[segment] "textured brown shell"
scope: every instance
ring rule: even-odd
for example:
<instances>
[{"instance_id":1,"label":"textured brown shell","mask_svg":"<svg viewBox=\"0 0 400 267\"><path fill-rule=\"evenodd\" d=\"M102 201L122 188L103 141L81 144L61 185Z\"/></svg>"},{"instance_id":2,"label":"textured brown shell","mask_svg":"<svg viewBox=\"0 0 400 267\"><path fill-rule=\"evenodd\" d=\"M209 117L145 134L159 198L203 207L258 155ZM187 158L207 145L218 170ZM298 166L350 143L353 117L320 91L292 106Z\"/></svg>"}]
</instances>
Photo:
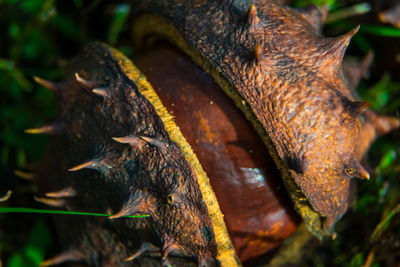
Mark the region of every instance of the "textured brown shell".
<instances>
[{"instance_id":1,"label":"textured brown shell","mask_svg":"<svg viewBox=\"0 0 400 267\"><path fill-rule=\"evenodd\" d=\"M194 265L193 259L176 258L166 259L170 253L196 258L199 265L213 265L216 257L223 266L240 265L231 245L216 198L198 161L166 110L143 76L122 54L103 44L95 43L88 46L80 56L68 65L63 83L55 84L43 83L55 91L59 104L59 117L55 124L27 132L37 133L42 132L54 134L49 154L55 157L47 160L46 167L40 169L38 182L44 192L60 190L49 198L37 198L48 204L64 205L67 209L109 213L114 213L114 222L107 219L69 219L73 228L60 230L82 233L76 241L75 247L53 261L64 259L82 260L92 265L124 266L126 258L136 251L139 255L146 250L162 258L164 264L171 262L179 266ZM366 107L365 103L356 101L342 72L341 62L347 46L356 30L337 38L324 38L320 32L321 13L314 7L297 10L262 1L152 1L134 1L134 42L139 47L163 38L179 47L207 72L246 115L262 138L279 169L295 206L310 231L319 238L330 234L334 224L347 210L352 194L352 177L368 178L368 174L358 162L374 137L382 132L377 128L383 125L375 114L368 110L361 126L360 114ZM140 257L139 264L158 265L158 261L150 257ZM132 219L120 217L134 214L149 214L152 218ZM58 188L49 187L54 176L58 179ZM394 120L389 128L398 126L398 121ZM150 248L150 242L162 250ZM91 188L100 188L95 193Z\"/></svg>"},{"instance_id":2,"label":"textured brown shell","mask_svg":"<svg viewBox=\"0 0 400 267\"><path fill-rule=\"evenodd\" d=\"M53 177L58 177L58 186L64 185L64 189L55 193L45 193L46 198L36 199L50 205L59 204L70 210L101 212L115 215L107 219L88 222L74 222L70 225L79 225L77 230L83 237L76 240L74 253L69 252L68 257L77 257L91 265L121 265L130 264L124 259L134 252L144 250L154 251L153 245L160 247L163 264L191 265L182 259L172 260L166 257L171 254L196 257L199 265L214 266L216 257L225 267L238 265L233 248L228 236L218 204L198 161L149 83L127 58L112 48L99 43L93 43L87 47L81 55L68 65L65 72L64 81L54 86L59 106L59 119L55 124L27 132L39 131L54 134L50 154L52 158L46 161L46 168L42 168L38 175L41 188L44 192L57 190L46 184L54 184ZM93 245L111 238L123 252L119 254L109 253L107 258L95 261L93 255L104 253L105 249L81 244L94 236L100 240L93 240ZM151 218L125 219L120 217L134 214L149 214ZM139 261L143 264L153 264L154 260L145 257ZM104 190L93 192L92 188L103 188ZM155 249L156 254L160 255L160 249ZM85 247L86 253L78 252ZM74 194L67 188L72 188ZM137 241L127 241L133 238Z\"/></svg>"},{"instance_id":3,"label":"textured brown shell","mask_svg":"<svg viewBox=\"0 0 400 267\"><path fill-rule=\"evenodd\" d=\"M133 33L138 44L149 35L172 40L208 71L225 91L247 115L262 136L281 171L296 207L311 231L320 238L330 232L334 224L346 211L351 199L351 178L345 175L345 170L350 167L360 174L360 178L367 175L358 162L357 154L360 126L359 115L365 107L352 97L342 74L341 62L346 48L355 31L338 38L323 38L319 32L318 11L304 10L300 13L292 9L271 3L236 1L228 4L217 1L208 1L198 5L165 1L140 1L143 11L156 14L162 17L146 14L138 17Z\"/></svg>"}]
</instances>

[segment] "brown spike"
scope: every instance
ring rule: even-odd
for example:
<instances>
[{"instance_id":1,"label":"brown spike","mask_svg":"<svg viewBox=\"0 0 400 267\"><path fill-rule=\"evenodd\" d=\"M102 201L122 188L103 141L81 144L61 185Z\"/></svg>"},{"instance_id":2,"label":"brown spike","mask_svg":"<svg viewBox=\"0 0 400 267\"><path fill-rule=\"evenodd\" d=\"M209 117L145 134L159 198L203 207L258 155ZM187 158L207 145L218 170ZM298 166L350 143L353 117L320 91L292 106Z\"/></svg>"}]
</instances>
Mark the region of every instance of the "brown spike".
<instances>
[{"instance_id":1,"label":"brown spike","mask_svg":"<svg viewBox=\"0 0 400 267\"><path fill-rule=\"evenodd\" d=\"M345 172L348 177L351 178L357 178L363 180L368 180L370 179L370 175L358 161L355 161L345 168Z\"/></svg>"},{"instance_id":2,"label":"brown spike","mask_svg":"<svg viewBox=\"0 0 400 267\"><path fill-rule=\"evenodd\" d=\"M108 89L100 88L96 88L91 91L97 95L104 97L106 99L110 98L111 96L110 91Z\"/></svg>"},{"instance_id":3,"label":"brown spike","mask_svg":"<svg viewBox=\"0 0 400 267\"><path fill-rule=\"evenodd\" d=\"M362 180L368 180L370 179L370 175L369 174L359 162L355 162L357 163L353 166L355 166L356 172L354 175L354 177L355 177Z\"/></svg>"},{"instance_id":4,"label":"brown spike","mask_svg":"<svg viewBox=\"0 0 400 267\"><path fill-rule=\"evenodd\" d=\"M32 134L55 134L59 132L60 130L59 126L54 124L49 124L51 125L47 125L37 128L33 128L24 130L25 133Z\"/></svg>"},{"instance_id":5,"label":"brown spike","mask_svg":"<svg viewBox=\"0 0 400 267\"><path fill-rule=\"evenodd\" d=\"M86 162L85 162L69 169L67 170L70 171L76 171L86 168L96 168L98 164L98 161L96 160L91 160Z\"/></svg>"},{"instance_id":6,"label":"brown spike","mask_svg":"<svg viewBox=\"0 0 400 267\"><path fill-rule=\"evenodd\" d=\"M358 31L360 27L360 25L357 26L357 27L343 35L333 39L334 40L331 46L330 53L332 53L339 63L341 63L347 48L352 38Z\"/></svg>"},{"instance_id":7,"label":"brown spike","mask_svg":"<svg viewBox=\"0 0 400 267\"><path fill-rule=\"evenodd\" d=\"M166 150L168 146L169 145L162 141L161 141L158 139L144 136L140 136L140 138L144 140L148 143L152 145L157 147L162 153L166 153Z\"/></svg>"},{"instance_id":8,"label":"brown spike","mask_svg":"<svg viewBox=\"0 0 400 267\"><path fill-rule=\"evenodd\" d=\"M358 114L360 114L364 112L370 105L371 107L371 103L363 101L358 101L360 102L355 102L358 107Z\"/></svg>"},{"instance_id":9,"label":"brown spike","mask_svg":"<svg viewBox=\"0 0 400 267\"><path fill-rule=\"evenodd\" d=\"M177 251L182 250L177 245L167 241L167 242L164 243L163 247L162 262L162 266L171 266L171 264L169 262L167 256L168 258L169 253L174 252L172 251Z\"/></svg>"},{"instance_id":10,"label":"brown spike","mask_svg":"<svg viewBox=\"0 0 400 267\"><path fill-rule=\"evenodd\" d=\"M8 198L9 200L12 194L12 191L10 190L8 190L5 195L6 196L0 197L0 202L3 202L8 200Z\"/></svg>"},{"instance_id":11,"label":"brown spike","mask_svg":"<svg viewBox=\"0 0 400 267\"><path fill-rule=\"evenodd\" d=\"M126 144L136 144L140 139L136 136L127 136L123 137L112 137L112 139L119 143Z\"/></svg>"},{"instance_id":12,"label":"brown spike","mask_svg":"<svg viewBox=\"0 0 400 267\"><path fill-rule=\"evenodd\" d=\"M45 196L48 197L55 198L72 197L76 195L76 191L71 187L67 187L67 188L62 189L58 191L50 192L46 193Z\"/></svg>"},{"instance_id":13,"label":"brown spike","mask_svg":"<svg viewBox=\"0 0 400 267\"><path fill-rule=\"evenodd\" d=\"M257 64L260 64L262 62L263 58L263 51L262 47L258 44L257 44L254 50L254 54L256 61Z\"/></svg>"},{"instance_id":14,"label":"brown spike","mask_svg":"<svg viewBox=\"0 0 400 267\"><path fill-rule=\"evenodd\" d=\"M39 267L46 267L60 264L65 262L74 261L81 261L85 259L85 255L80 251L77 249L75 250L70 250L56 256L44 261L39 264Z\"/></svg>"},{"instance_id":15,"label":"brown spike","mask_svg":"<svg viewBox=\"0 0 400 267\"><path fill-rule=\"evenodd\" d=\"M34 196L35 201L48 205L54 207L61 207L65 205L65 201L62 199L43 198L42 198Z\"/></svg>"},{"instance_id":16,"label":"brown spike","mask_svg":"<svg viewBox=\"0 0 400 267\"><path fill-rule=\"evenodd\" d=\"M250 26L250 32L255 32L256 30L256 28L259 22L259 19L257 15L257 10L254 4L251 4L251 5L248 12L248 22Z\"/></svg>"},{"instance_id":17,"label":"brown spike","mask_svg":"<svg viewBox=\"0 0 400 267\"><path fill-rule=\"evenodd\" d=\"M154 144L155 143L155 139L150 137L142 136L139 137L141 138L147 142L148 143Z\"/></svg>"},{"instance_id":18,"label":"brown spike","mask_svg":"<svg viewBox=\"0 0 400 267\"><path fill-rule=\"evenodd\" d=\"M146 252L152 250L152 245L148 242L144 242L138 250L138 251L133 254L124 260L128 261L131 261L137 258Z\"/></svg>"},{"instance_id":19,"label":"brown spike","mask_svg":"<svg viewBox=\"0 0 400 267\"><path fill-rule=\"evenodd\" d=\"M86 80L81 77L80 77L78 73L75 73L75 76L76 80L82 87L86 88L91 89L99 85L99 83L98 82L94 82Z\"/></svg>"},{"instance_id":20,"label":"brown spike","mask_svg":"<svg viewBox=\"0 0 400 267\"><path fill-rule=\"evenodd\" d=\"M34 177L35 176L34 173L25 172L20 170L14 170L13 172L15 176L16 176L25 180L32 180Z\"/></svg>"},{"instance_id":21,"label":"brown spike","mask_svg":"<svg viewBox=\"0 0 400 267\"><path fill-rule=\"evenodd\" d=\"M58 90L58 86L57 83L42 79L42 78L35 76L33 76L33 80L37 83L41 85L51 91L54 92Z\"/></svg>"},{"instance_id":22,"label":"brown spike","mask_svg":"<svg viewBox=\"0 0 400 267\"><path fill-rule=\"evenodd\" d=\"M124 216L128 216L136 214L148 214L152 216L153 213L156 208L155 205L156 199L146 192L140 191L136 191L135 193L130 196L128 200L123 206L121 210L117 213L107 218L112 219L114 219L119 218Z\"/></svg>"},{"instance_id":23,"label":"brown spike","mask_svg":"<svg viewBox=\"0 0 400 267\"><path fill-rule=\"evenodd\" d=\"M113 215L108 217L108 219L115 219L127 216L133 215L135 213L134 209L130 209L129 207L125 207L122 209L117 213Z\"/></svg>"},{"instance_id":24,"label":"brown spike","mask_svg":"<svg viewBox=\"0 0 400 267\"><path fill-rule=\"evenodd\" d=\"M136 149L137 149L140 151L144 148L147 141L146 141L142 138L140 138L136 136L126 136L124 137L113 137L112 139L119 143L126 144L128 144Z\"/></svg>"},{"instance_id":25,"label":"brown spike","mask_svg":"<svg viewBox=\"0 0 400 267\"><path fill-rule=\"evenodd\" d=\"M363 112L371 105L369 102L361 101L354 101L356 102L346 99L348 98L342 98L343 103L344 107L348 112L352 118L357 119L359 115Z\"/></svg>"}]
</instances>

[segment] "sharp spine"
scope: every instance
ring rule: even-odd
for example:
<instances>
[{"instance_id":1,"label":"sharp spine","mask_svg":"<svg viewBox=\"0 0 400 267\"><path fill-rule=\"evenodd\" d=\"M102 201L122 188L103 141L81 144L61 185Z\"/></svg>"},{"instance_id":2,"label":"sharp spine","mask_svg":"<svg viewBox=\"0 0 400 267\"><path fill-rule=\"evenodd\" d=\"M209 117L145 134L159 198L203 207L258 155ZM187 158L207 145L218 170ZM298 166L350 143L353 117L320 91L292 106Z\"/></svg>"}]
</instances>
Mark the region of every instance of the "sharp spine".
<instances>
[{"instance_id":1,"label":"sharp spine","mask_svg":"<svg viewBox=\"0 0 400 267\"><path fill-rule=\"evenodd\" d=\"M70 261L81 261L85 259L84 255L78 250L70 250L65 252L51 258L40 263L39 266L40 267L46 267L59 264Z\"/></svg>"},{"instance_id":2,"label":"sharp spine","mask_svg":"<svg viewBox=\"0 0 400 267\"><path fill-rule=\"evenodd\" d=\"M45 198L38 197L34 196L35 201L48 205L54 207L61 207L65 205L65 200L61 199Z\"/></svg>"},{"instance_id":3,"label":"sharp spine","mask_svg":"<svg viewBox=\"0 0 400 267\"><path fill-rule=\"evenodd\" d=\"M91 91L97 95L104 97L106 99L111 98L111 95L109 90L105 88L96 88Z\"/></svg>"},{"instance_id":4,"label":"sharp spine","mask_svg":"<svg viewBox=\"0 0 400 267\"><path fill-rule=\"evenodd\" d=\"M139 137L148 143L158 148L159 148L162 153L165 153L168 146L166 143L156 138L154 138L143 136L141 136Z\"/></svg>"},{"instance_id":5,"label":"sharp spine","mask_svg":"<svg viewBox=\"0 0 400 267\"><path fill-rule=\"evenodd\" d=\"M254 4L251 4L251 5L248 12L248 22L250 26L250 32L255 32L258 24L259 23L259 19L257 15L257 10Z\"/></svg>"},{"instance_id":6,"label":"sharp spine","mask_svg":"<svg viewBox=\"0 0 400 267\"><path fill-rule=\"evenodd\" d=\"M341 63L347 48L352 38L358 31L360 27L359 24L357 27L343 35L333 39L333 42L331 46L331 52L337 59L337 61Z\"/></svg>"},{"instance_id":7,"label":"sharp spine","mask_svg":"<svg viewBox=\"0 0 400 267\"><path fill-rule=\"evenodd\" d=\"M148 242L144 242L138 250L138 251L133 254L124 260L129 261L131 261L137 258L145 253L145 252L153 250L152 249L152 245Z\"/></svg>"},{"instance_id":8,"label":"sharp spine","mask_svg":"<svg viewBox=\"0 0 400 267\"><path fill-rule=\"evenodd\" d=\"M53 92L56 92L59 88L58 89L58 84L54 82L43 79L37 76L33 76L33 80L37 83L41 85L47 89Z\"/></svg>"},{"instance_id":9,"label":"sharp spine","mask_svg":"<svg viewBox=\"0 0 400 267\"><path fill-rule=\"evenodd\" d=\"M46 193L45 195L46 197L57 198L70 197L74 197L76 195L76 191L71 187L67 187L67 188L62 189L58 191L50 192Z\"/></svg>"},{"instance_id":10,"label":"sharp spine","mask_svg":"<svg viewBox=\"0 0 400 267\"><path fill-rule=\"evenodd\" d=\"M112 139L119 143L126 144L136 144L140 139L136 136L127 136L123 137L112 137Z\"/></svg>"},{"instance_id":11,"label":"sharp spine","mask_svg":"<svg viewBox=\"0 0 400 267\"><path fill-rule=\"evenodd\" d=\"M58 125L54 124L49 124L51 125L45 125L41 127L37 128L33 128L24 130L25 133L32 134L55 134L59 132L60 132L60 128Z\"/></svg>"},{"instance_id":12,"label":"sharp spine","mask_svg":"<svg viewBox=\"0 0 400 267\"><path fill-rule=\"evenodd\" d=\"M77 82L83 87L88 89L92 89L99 85L99 83L97 82L89 81L85 79L84 79L77 73L75 73L75 77Z\"/></svg>"},{"instance_id":13,"label":"sharp spine","mask_svg":"<svg viewBox=\"0 0 400 267\"><path fill-rule=\"evenodd\" d=\"M34 173L26 172L19 170L14 170L13 172L16 176L25 180L32 180L35 176L35 174Z\"/></svg>"},{"instance_id":14,"label":"sharp spine","mask_svg":"<svg viewBox=\"0 0 400 267\"><path fill-rule=\"evenodd\" d=\"M358 101L360 102L354 102L354 103L357 107L357 111L356 111L358 114L359 115L365 111L370 105L371 107L371 103L363 101Z\"/></svg>"},{"instance_id":15,"label":"sharp spine","mask_svg":"<svg viewBox=\"0 0 400 267\"><path fill-rule=\"evenodd\" d=\"M0 197L0 202L3 202L8 200L8 198L9 200L12 194L12 191L10 190L9 189L3 197Z\"/></svg>"},{"instance_id":16,"label":"sharp spine","mask_svg":"<svg viewBox=\"0 0 400 267\"><path fill-rule=\"evenodd\" d=\"M132 212L129 208L124 208L122 209L117 213L108 217L108 219L115 219L128 216L132 215L136 212Z\"/></svg>"},{"instance_id":17,"label":"sharp spine","mask_svg":"<svg viewBox=\"0 0 400 267\"><path fill-rule=\"evenodd\" d=\"M86 168L96 168L96 165L97 167L98 162L94 160L90 160L90 161L85 162L69 169L67 170L72 172L74 171L76 171Z\"/></svg>"}]
</instances>

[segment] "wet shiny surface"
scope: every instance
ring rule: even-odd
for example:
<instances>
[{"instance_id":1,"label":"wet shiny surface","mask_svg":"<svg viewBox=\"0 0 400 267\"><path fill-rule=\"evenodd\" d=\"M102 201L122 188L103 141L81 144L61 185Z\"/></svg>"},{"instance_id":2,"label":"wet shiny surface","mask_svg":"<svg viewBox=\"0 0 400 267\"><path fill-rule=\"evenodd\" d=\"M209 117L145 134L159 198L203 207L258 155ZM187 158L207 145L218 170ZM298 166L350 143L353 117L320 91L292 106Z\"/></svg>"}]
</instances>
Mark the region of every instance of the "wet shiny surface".
<instances>
[{"instance_id":1,"label":"wet shiny surface","mask_svg":"<svg viewBox=\"0 0 400 267\"><path fill-rule=\"evenodd\" d=\"M145 75L161 98L163 103L175 118L176 123L194 150L209 178L222 210L224 214L229 233L239 257L243 261L262 255L276 248L282 241L293 233L301 220L291 206L289 199L280 181L280 175L260 138L242 113L224 93L216 86L211 78L185 56L175 49L163 44L153 48L149 51L141 54L134 62Z\"/></svg>"}]
</instances>

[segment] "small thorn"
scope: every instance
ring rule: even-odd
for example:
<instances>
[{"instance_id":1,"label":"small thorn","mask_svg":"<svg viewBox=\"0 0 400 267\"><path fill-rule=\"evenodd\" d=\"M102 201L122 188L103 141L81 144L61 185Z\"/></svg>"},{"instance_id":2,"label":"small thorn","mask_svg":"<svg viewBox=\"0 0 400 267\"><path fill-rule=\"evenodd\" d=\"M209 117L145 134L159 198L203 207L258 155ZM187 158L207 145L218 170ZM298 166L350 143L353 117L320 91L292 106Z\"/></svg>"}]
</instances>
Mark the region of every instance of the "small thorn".
<instances>
[{"instance_id":1,"label":"small thorn","mask_svg":"<svg viewBox=\"0 0 400 267\"><path fill-rule=\"evenodd\" d=\"M143 215L147 214L151 216L156 208L155 201L156 203L156 199L149 194L145 192L139 191L137 191L131 195L128 200L123 206L121 210L117 213L107 218L111 219L122 218L120 217L128 216L136 214L143 214Z\"/></svg>"},{"instance_id":2,"label":"small thorn","mask_svg":"<svg viewBox=\"0 0 400 267\"><path fill-rule=\"evenodd\" d=\"M8 200L8 198L9 200L12 194L12 191L10 190L8 190L5 195L6 196L0 197L0 202L3 202Z\"/></svg>"},{"instance_id":3,"label":"small thorn","mask_svg":"<svg viewBox=\"0 0 400 267\"><path fill-rule=\"evenodd\" d=\"M254 50L254 53L257 65L258 64L260 64L263 58L263 52L262 47L258 44L257 44Z\"/></svg>"},{"instance_id":4,"label":"small thorn","mask_svg":"<svg viewBox=\"0 0 400 267\"><path fill-rule=\"evenodd\" d=\"M325 39L323 47L323 51L325 55L324 60L321 60L322 65L324 68L328 68L332 70L335 74L342 69L342 61L348 46L352 38L357 32L361 26L357 26L357 27L345 34L341 36L335 38L331 38Z\"/></svg>"},{"instance_id":5,"label":"small thorn","mask_svg":"<svg viewBox=\"0 0 400 267\"><path fill-rule=\"evenodd\" d=\"M108 89L98 88L96 88L92 90L93 94L94 92L95 94L103 97L106 98L106 99L111 97L110 92Z\"/></svg>"},{"instance_id":6,"label":"small thorn","mask_svg":"<svg viewBox=\"0 0 400 267\"><path fill-rule=\"evenodd\" d=\"M352 101L346 98L342 98L344 109L349 113L352 118L357 119L359 115L363 113L371 104L369 102L361 101Z\"/></svg>"},{"instance_id":7,"label":"small thorn","mask_svg":"<svg viewBox=\"0 0 400 267\"><path fill-rule=\"evenodd\" d=\"M125 137L112 137L112 139L119 143L126 144L136 144L138 142L139 138L135 136L127 136Z\"/></svg>"},{"instance_id":8,"label":"small thorn","mask_svg":"<svg viewBox=\"0 0 400 267\"><path fill-rule=\"evenodd\" d=\"M337 48L335 49L339 59L342 60L343 57L345 53L346 49L350 43L351 40L353 36L357 33L360 28L360 25L358 25L358 26L345 34L334 39L335 44L333 45Z\"/></svg>"},{"instance_id":9,"label":"small thorn","mask_svg":"<svg viewBox=\"0 0 400 267\"><path fill-rule=\"evenodd\" d=\"M133 215L133 214L130 209L126 208L124 208L117 213L113 215L108 217L108 219L115 219L127 216Z\"/></svg>"},{"instance_id":10,"label":"small thorn","mask_svg":"<svg viewBox=\"0 0 400 267\"><path fill-rule=\"evenodd\" d=\"M359 178L363 180L370 180L370 176L368 172L364 169L360 170L359 171L359 176L356 178Z\"/></svg>"},{"instance_id":11,"label":"small thorn","mask_svg":"<svg viewBox=\"0 0 400 267\"><path fill-rule=\"evenodd\" d=\"M63 253L44 261L39 264L39 267L46 267L60 264L65 262L74 261L81 261L85 259L85 256L78 250L70 250Z\"/></svg>"},{"instance_id":12,"label":"small thorn","mask_svg":"<svg viewBox=\"0 0 400 267\"><path fill-rule=\"evenodd\" d=\"M143 136L141 136L139 137L148 143L158 148L162 153L166 153L167 148L168 146L169 145L162 141L159 140L159 139Z\"/></svg>"},{"instance_id":13,"label":"small thorn","mask_svg":"<svg viewBox=\"0 0 400 267\"><path fill-rule=\"evenodd\" d=\"M152 245L148 242L144 242L138 250L138 251L133 254L124 260L129 261L131 261L137 258L145 253L145 252L153 250L152 249Z\"/></svg>"},{"instance_id":14,"label":"small thorn","mask_svg":"<svg viewBox=\"0 0 400 267\"><path fill-rule=\"evenodd\" d=\"M113 137L112 139L117 142L123 144L128 144L136 149L140 151L145 147L147 141L146 141L142 138L135 136L126 136L124 137Z\"/></svg>"},{"instance_id":15,"label":"small thorn","mask_svg":"<svg viewBox=\"0 0 400 267\"><path fill-rule=\"evenodd\" d=\"M153 144L157 141L153 138L144 136L140 136L140 138L147 142L148 143Z\"/></svg>"},{"instance_id":16,"label":"small thorn","mask_svg":"<svg viewBox=\"0 0 400 267\"><path fill-rule=\"evenodd\" d=\"M81 77L80 77L78 73L75 73L75 77L77 82L82 86L86 88L91 89L99 85L99 83L86 80Z\"/></svg>"},{"instance_id":17,"label":"small thorn","mask_svg":"<svg viewBox=\"0 0 400 267\"><path fill-rule=\"evenodd\" d=\"M32 134L54 134L58 132L59 132L59 128L55 125L54 124L50 125L46 125L38 128L33 128L24 130L25 133Z\"/></svg>"},{"instance_id":18,"label":"small thorn","mask_svg":"<svg viewBox=\"0 0 400 267\"><path fill-rule=\"evenodd\" d=\"M68 171L72 171L71 172L80 170L86 168L92 168L92 169L97 167L98 165L98 161L94 160L90 160L90 161L80 164L72 168L68 169Z\"/></svg>"},{"instance_id":19,"label":"small thorn","mask_svg":"<svg viewBox=\"0 0 400 267\"><path fill-rule=\"evenodd\" d=\"M62 189L58 191L50 192L46 193L45 196L48 197L55 198L72 197L76 195L76 191L71 187L67 187L67 188Z\"/></svg>"},{"instance_id":20,"label":"small thorn","mask_svg":"<svg viewBox=\"0 0 400 267\"><path fill-rule=\"evenodd\" d=\"M358 114L359 114L363 113L367 108L371 106L371 103L363 101L358 101L360 102L355 102L358 107L358 112L357 110Z\"/></svg>"},{"instance_id":21,"label":"small thorn","mask_svg":"<svg viewBox=\"0 0 400 267\"><path fill-rule=\"evenodd\" d=\"M162 262L162 266L172 266L169 261L168 258L169 253L173 252L171 251L177 251L181 249L177 246L177 245L169 243L165 243L163 247Z\"/></svg>"},{"instance_id":22,"label":"small thorn","mask_svg":"<svg viewBox=\"0 0 400 267\"><path fill-rule=\"evenodd\" d=\"M46 80L36 76L33 76L33 80L37 83L41 85L49 90L54 92L57 91L58 87L57 83Z\"/></svg>"},{"instance_id":23,"label":"small thorn","mask_svg":"<svg viewBox=\"0 0 400 267\"><path fill-rule=\"evenodd\" d=\"M25 172L20 170L14 170L13 172L15 176L16 176L25 180L32 180L34 177L35 176L34 173Z\"/></svg>"},{"instance_id":24,"label":"small thorn","mask_svg":"<svg viewBox=\"0 0 400 267\"><path fill-rule=\"evenodd\" d=\"M257 10L254 4L251 4L251 5L248 12L248 22L250 26L250 30L251 32L255 32L257 26L259 22L259 19L257 15Z\"/></svg>"},{"instance_id":25,"label":"small thorn","mask_svg":"<svg viewBox=\"0 0 400 267\"><path fill-rule=\"evenodd\" d=\"M370 179L370 175L358 161L354 161L351 165L351 166L345 168L345 171L349 178L357 178L363 180L368 180Z\"/></svg>"},{"instance_id":26,"label":"small thorn","mask_svg":"<svg viewBox=\"0 0 400 267\"><path fill-rule=\"evenodd\" d=\"M35 201L48 205L54 207L61 207L65 205L65 201L63 199L59 199L43 198L38 197L34 196Z\"/></svg>"}]
</instances>

